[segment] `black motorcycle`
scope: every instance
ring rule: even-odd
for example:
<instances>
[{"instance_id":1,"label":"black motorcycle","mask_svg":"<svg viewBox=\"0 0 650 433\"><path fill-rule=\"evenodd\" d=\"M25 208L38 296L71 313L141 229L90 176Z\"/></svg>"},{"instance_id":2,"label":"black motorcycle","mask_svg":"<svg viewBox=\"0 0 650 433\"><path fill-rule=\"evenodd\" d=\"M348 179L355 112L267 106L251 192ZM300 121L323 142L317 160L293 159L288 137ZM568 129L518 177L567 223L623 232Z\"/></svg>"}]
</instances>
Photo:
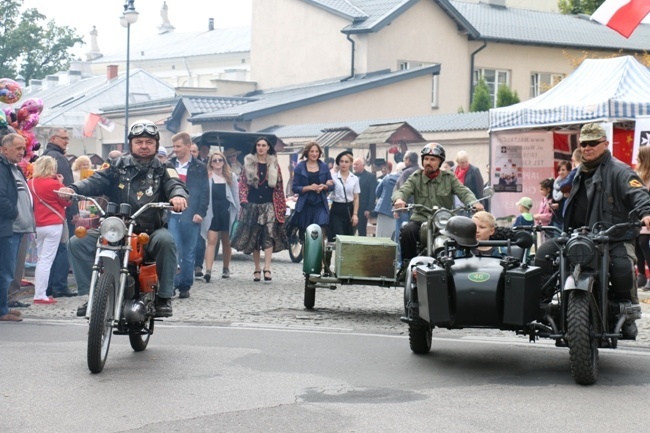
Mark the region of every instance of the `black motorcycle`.
<instances>
[{"instance_id":1,"label":"black motorcycle","mask_svg":"<svg viewBox=\"0 0 650 433\"><path fill-rule=\"evenodd\" d=\"M462 239L471 238L471 234L453 233L443 228L443 233L449 237L444 250L433 259L426 257L413 268L405 286L405 315L401 320L409 325L409 341L412 352L423 354L431 350L432 328L460 329L465 328L489 328L512 331L527 336L532 343L539 338L552 338L558 347L569 347L572 374L576 383L586 385L595 383L598 376L598 348L616 348L624 323L641 317L639 306L608 298L609 274L609 236L616 231L639 228L639 221L619 224L608 228L599 223L590 229L580 228L556 238L558 248L556 253L543 258L552 264L553 273L549 278L543 277L542 269L532 265L531 248L535 233L557 231L555 227L534 226L514 232L512 239L479 242L477 246L490 246L503 249L502 257L486 257L474 255L471 251L476 245L464 245ZM448 226L456 219L467 217L457 216L449 219Z\"/></svg>"}]
</instances>

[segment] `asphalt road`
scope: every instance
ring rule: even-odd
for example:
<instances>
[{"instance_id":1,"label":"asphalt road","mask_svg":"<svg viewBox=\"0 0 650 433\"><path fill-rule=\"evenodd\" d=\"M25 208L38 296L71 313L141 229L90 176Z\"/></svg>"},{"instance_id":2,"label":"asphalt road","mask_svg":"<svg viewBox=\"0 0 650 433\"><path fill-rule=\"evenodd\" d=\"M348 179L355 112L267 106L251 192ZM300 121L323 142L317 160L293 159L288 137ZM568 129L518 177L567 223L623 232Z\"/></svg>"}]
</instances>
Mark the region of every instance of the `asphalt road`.
<instances>
[{"instance_id":1,"label":"asphalt road","mask_svg":"<svg viewBox=\"0 0 650 433\"><path fill-rule=\"evenodd\" d=\"M650 387L650 353L639 349L601 351L601 375L598 384L590 387L575 386L569 370L567 350L544 344L524 344L500 338L435 339L433 352L422 357L409 352L407 337L318 330L271 329L264 327L159 325L146 351L133 353L125 336L114 336L106 366L102 374L90 374L86 365L86 327L72 323L27 321L0 335L0 363L3 367L0 384L2 430L8 432L208 432L417 432L421 431L472 432L603 431L606 425L621 431L645 430L645 413Z\"/></svg>"}]
</instances>

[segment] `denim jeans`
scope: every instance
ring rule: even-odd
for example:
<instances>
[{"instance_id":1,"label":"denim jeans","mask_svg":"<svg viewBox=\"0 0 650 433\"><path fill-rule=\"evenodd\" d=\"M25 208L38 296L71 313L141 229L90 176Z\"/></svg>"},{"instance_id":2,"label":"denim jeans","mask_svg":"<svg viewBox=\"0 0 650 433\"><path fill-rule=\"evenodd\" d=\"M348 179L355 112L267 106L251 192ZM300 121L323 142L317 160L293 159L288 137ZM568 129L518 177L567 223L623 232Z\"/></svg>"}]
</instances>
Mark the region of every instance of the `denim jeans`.
<instances>
[{"instance_id":1,"label":"denim jeans","mask_svg":"<svg viewBox=\"0 0 650 433\"><path fill-rule=\"evenodd\" d=\"M67 244L63 243L59 243L50 274L48 282L47 293L49 295L64 293L68 291L68 276L70 265L67 250Z\"/></svg>"},{"instance_id":2,"label":"denim jeans","mask_svg":"<svg viewBox=\"0 0 650 433\"><path fill-rule=\"evenodd\" d=\"M169 229L176 243L177 251L177 261L181 271L175 275L174 286L182 292L190 290L194 281L195 248L200 225L192 222L181 222L182 214L170 214L168 223Z\"/></svg>"},{"instance_id":3,"label":"denim jeans","mask_svg":"<svg viewBox=\"0 0 650 433\"><path fill-rule=\"evenodd\" d=\"M173 294L173 283L176 270L176 259L177 253L174 241L169 231L163 227L153 232L150 236L150 242L144 247L147 258L155 259L157 274L159 281L158 295L162 298L171 298ZM87 295L89 291L92 269L96 252L96 242L99 235L98 230L89 230L87 236L83 238L71 237L68 246L68 252L69 258L77 284L79 295Z\"/></svg>"},{"instance_id":4,"label":"denim jeans","mask_svg":"<svg viewBox=\"0 0 650 433\"><path fill-rule=\"evenodd\" d=\"M16 264L16 259L23 234L21 233L14 233L13 235L0 238L0 316L3 316L9 313L8 302L8 290L11 283L14 279Z\"/></svg>"}]
</instances>

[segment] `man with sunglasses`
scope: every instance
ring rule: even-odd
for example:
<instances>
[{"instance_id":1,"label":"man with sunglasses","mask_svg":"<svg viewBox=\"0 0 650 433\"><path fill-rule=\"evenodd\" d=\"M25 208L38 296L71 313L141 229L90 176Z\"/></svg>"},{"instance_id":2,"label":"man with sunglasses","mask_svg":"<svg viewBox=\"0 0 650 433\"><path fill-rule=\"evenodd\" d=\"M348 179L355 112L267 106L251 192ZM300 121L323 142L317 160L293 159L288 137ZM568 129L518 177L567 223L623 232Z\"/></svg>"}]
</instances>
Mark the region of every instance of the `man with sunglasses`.
<instances>
[{"instance_id":1,"label":"man with sunglasses","mask_svg":"<svg viewBox=\"0 0 650 433\"><path fill-rule=\"evenodd\" d=\"M597 222L603 222L608 225L626 222L630 211L637 208L637 213L645 226L650 228L650 196L642 180L629 166L616 159L608 149L608 142L605 131L600 125L594 123L584 125L580 132L579 141L582 152L581 160L574 178L570 194L565 205L564 230L586 226L591 227ZM634 267L636 259L634 244L636 234L633 230L610 237L610 294L615 299L639 305ZM551 239L539 247L534 264L543 268L546 274L552 270L546 257L557 251L555 241ZM635 339L638 332L635 322L631 320L624 324L622 331L623 339Z\"/></svg>"},{"instance_id":2,"label":"man with sunglasses","mask_svg":"<svg viewBox=\"0 0 650 433\"><path fill-rule=\"evenodd\" d=\"M71 184L68 188L63 188L62 192L74 192L88 196L107 195L110 202L130 204L133 213L149 202L171 202L175 211L181 212L187 208L188 192L175 169L160 162L156 157L160 142L160 135L157 127L152 121L140 120L132 124L128 136L130 153L110 161L110 167L95 172L90 178ZM173 238L167 227L167 215L164 209L149 209L144 214L136 228L136 233L145 232L150 235L150 241L145 247L146 254L155 260L160 285L156 302L156 317L172 317L171 298L173 294L177 249ZM85 238L71 237L68 248L69 256L78 286L79 295L88 295L97 238L99 234L98 230L90 230ZM77 310L77 316L86 316L87 302Z\"/></svg>"}]
</instances>

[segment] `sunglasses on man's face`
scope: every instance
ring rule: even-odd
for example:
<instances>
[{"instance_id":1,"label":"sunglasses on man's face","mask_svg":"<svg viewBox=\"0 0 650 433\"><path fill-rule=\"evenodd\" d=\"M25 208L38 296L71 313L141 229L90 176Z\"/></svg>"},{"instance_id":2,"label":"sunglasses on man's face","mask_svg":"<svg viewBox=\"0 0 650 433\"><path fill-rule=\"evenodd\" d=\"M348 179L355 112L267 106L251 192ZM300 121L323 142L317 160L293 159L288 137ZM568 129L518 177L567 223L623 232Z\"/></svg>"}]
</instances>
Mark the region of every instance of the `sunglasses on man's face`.
<instances>
[{"instance_id":1,"label":"sunglasses on man's face","mask_svg":"<svg viewBox=\"0 0 650 433\"><path fill-rule=\"evenodd\" d=\"M590 147L595 147L602 143L606 142L606 140L598 140L594 141L590 141L580 142L580 146L584 148L585 147L589 146Z\"/></svg>"}]
</instances>

